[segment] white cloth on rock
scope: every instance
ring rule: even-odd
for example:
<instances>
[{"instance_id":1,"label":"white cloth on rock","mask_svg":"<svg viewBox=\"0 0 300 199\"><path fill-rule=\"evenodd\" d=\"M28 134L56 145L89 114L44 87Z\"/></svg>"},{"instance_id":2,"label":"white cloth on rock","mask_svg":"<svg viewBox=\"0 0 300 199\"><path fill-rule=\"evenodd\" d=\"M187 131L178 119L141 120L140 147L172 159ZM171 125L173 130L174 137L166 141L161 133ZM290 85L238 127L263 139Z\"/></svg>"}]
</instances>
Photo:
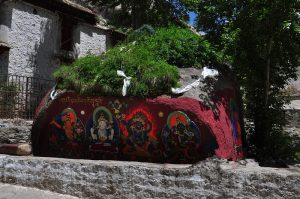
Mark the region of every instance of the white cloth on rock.
<instances>
[{"instance_id":1,"label":"white cloth on rock","mask_svg":"<svg viewBox=\"0 0 300 199\"><path fill-rule=\"evenodd\" d=\"M214 69L210 69L206 67L204 67L202 72L199 78L200 79L198 79L192 83L184 87L178 88L171 88L172 93L177 94L185 93L186 92L193 88L195 88L199 86L201 81L205 79L207 77L214 77L219 75L219 73L218 71Z\"/></svg>"},{"instance_id":2,"label":"white cloth on rock","mask_svg":"<svg viewBox=\"0 0 300 199\"><path fill-rule=\"evenodd\" d=\"M117 75L123 77L124 77L123 83L122 94L124 96L126 96L128 87L130 86L131 78L132 77L127 77L123 71L119 70L117 70Z\"/></svg>"}]
</instances>

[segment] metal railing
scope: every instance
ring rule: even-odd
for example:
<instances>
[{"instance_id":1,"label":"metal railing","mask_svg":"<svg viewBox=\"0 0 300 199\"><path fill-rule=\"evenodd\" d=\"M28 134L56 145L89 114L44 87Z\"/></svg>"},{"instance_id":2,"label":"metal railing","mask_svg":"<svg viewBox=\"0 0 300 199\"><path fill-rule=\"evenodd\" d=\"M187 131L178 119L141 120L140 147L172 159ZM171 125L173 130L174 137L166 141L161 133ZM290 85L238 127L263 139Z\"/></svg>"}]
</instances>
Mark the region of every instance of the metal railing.
<instances>
[{"instance_id":1,"label":"metal railing","mask_svg":"<svg viewBox=\"0 0 300 199\"><path fill-rule=\"evenodd\" d=\"M44 96L48 91L55 83L53 80L49 80L41 78L34 77L30 77L15 75L0 75L0 118L17 118L15 117L26 119L31 119L34 117L36 109Z\"/></svg>"}]
</instances>

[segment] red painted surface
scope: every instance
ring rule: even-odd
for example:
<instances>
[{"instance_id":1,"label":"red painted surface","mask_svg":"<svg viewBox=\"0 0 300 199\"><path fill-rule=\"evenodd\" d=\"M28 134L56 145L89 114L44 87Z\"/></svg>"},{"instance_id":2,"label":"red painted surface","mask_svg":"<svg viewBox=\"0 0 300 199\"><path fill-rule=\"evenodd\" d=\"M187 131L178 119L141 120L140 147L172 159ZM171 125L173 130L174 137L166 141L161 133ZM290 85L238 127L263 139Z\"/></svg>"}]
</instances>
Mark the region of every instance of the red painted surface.
<instances>
[{"instance_id":1,"label":"red painted surface","mask_svg":"<svg viewBox=\"0 0 300 199\"><path fill-rule=\"evenodd\" d=\"M16 155L18 150L18 145L16 144L1 144L0 147L0 154L3 154Z\"/></svg>"},{"instance_id":2,"label":"red painted surface","mask_svg":"<svg viewBox=\"0 0 300 199\"><path fill-rule=\"evenodd\" d=\"M32 136L33 140L33 151L35 155L80 158L105 159L136 160L155 162L185 163L198 161L214 154L222 158L230 159L234 160L243 158L241 131L239 116L239 110L233 110L229 102L237 100L234 91L230 89L223 89L215 94L213 99L215 106L214 111L198 100L185 97L175 98L168 98L160 97L153 99L121 98L109 97L84 97L72 92L68 92L53 101L44 113L38 112L37 120L34 122ZM74 125L73 131L84 131L84 136L77 138L81 141L74 141L76 137L68 136L63 143L59 143L59 136L65 132L65 135L72 131L72 124ZM59 115L67 109L75 112L78 122L70 113L71 123L62 122L66 116ZM107 136L106 141L92 138L92 127L99 135L103 133ZM63 124L64 128L57 128L57 122ZM96 108L109 111L96 112ZM184 136L181 132L186 132L188 136ZM100 129L101 120L104 128ZM179 123L183 129L179 130L180 125L176 126ZM108 137L113 134L114 139ZM174 113L174 117L168 116ZM95 125L98 120L99 124ZM55 135L54 131L58 131Z\"/></svg>"},{"instance_id":3,"label":"red painted surface","mask_svg":"<svg viewBox=\"0 0 300 199\"><path fill-rule=\"evenodd\" d=\"M29 149L29 145L27 144L0 144L0 154L17 155L22 155L26 156L31 154L31 150ZM23 147L25 146L25 150L21 148Z\"/></svg>"}]
</instances>

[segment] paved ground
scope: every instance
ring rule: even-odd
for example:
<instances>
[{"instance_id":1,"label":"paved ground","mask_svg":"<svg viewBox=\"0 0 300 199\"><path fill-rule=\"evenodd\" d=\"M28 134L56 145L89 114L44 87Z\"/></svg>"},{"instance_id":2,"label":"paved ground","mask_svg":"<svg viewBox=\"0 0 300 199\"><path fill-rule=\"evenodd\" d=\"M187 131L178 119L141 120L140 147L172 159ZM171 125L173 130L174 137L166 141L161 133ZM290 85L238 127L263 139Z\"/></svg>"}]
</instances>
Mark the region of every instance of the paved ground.
<instances>
[{"instance_id":1,"label":"paved ground","mask_svg":"<svg viewBox=\"0 0 300 199\"><path fill-rule=\"evenodd\" d=\"M41 190L34 188L30 188L19 186L7 184L4 184L0 183L0 199L79 199L76 197L71 196L67 195L64 195L48 191Z\"/></svg>"}]
</instances>

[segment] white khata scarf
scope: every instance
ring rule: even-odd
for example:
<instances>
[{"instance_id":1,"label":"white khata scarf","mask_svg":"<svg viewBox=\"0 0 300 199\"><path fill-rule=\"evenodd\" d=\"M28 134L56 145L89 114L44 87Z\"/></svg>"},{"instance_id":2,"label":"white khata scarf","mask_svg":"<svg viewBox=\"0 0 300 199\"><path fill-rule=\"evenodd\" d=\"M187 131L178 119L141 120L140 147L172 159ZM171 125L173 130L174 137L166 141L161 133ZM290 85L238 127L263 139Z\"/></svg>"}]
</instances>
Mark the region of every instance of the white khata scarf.
<instances>
[{"instance_id":1,"label":"white khata scarf","mask_svg":"<svg viewBox=\"0 0 300 199\"><path fill-rule=\"evenodd\" d=\"M212 77L220 75L218 71L214 69L210 69L206 67L204 67L200 77L194 82L184 87L178 88L171 88L172 93L177 94L185 93L186 92L193 88L195 88L199 86L200 82L206 78L207 77Z\"/></svg>"}]
</instances>

